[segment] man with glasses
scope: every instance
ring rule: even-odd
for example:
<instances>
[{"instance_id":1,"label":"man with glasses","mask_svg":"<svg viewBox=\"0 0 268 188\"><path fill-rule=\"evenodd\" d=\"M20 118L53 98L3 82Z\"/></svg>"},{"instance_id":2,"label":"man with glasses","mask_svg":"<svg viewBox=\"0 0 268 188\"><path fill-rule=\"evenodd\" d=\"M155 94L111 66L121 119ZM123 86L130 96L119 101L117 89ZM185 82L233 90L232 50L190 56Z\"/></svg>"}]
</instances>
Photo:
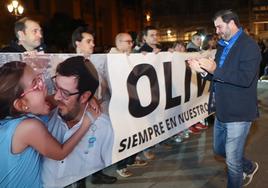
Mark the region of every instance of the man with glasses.
<instances>
[{"instance_id":1,"label":"man with glasses","mask_svg":"<svg viewBox=\"0 0 268 188\"><path fill-rule=\"evenodd\" d=\"M117 173L122 177L129 177L133 175L133 173L127 169L127 166L134 166L139 167L148 165L147 164L147 162L143 160L136 154L133 155L122 160L118 162L117 163ZM110 52L108 53L124 53L129 54L132 52L133 42L131 35L128 33L120 33L116 35L115 40L116 47L111 48Z\"/></svg>"},{"instance_id":2,"label":"man with glasses","mask_svg":"<svg viewBox=\"0 0 268 188\"><path fill-rule=\"evenodd\" d=\"M75 56L67 59L56 67L56 76L52 77L55 88L55 93L54 98L57 103L57 108L52 111L48 124L48 128L52 135L60 142L65 142L79 127L84 115L86 115L90 118L92 123L89 130L72 152L68 157L61 161L57 161L46 158L44 158L42 174L43 184L44 187L61 187L72 183L82 178L111 164L112 150L114 138L112 127L108 116L104 114L99 114L86 105L90 101L99 85L98 75L96 70L90 61L81 56ZM116 177L113 182L109 181L112 183L116 181Z\"/></svg>"},{"instance_id":3,"label":"man with glasses","mask_svg":"<svg viewBox=\"0 0 268 188\"><path fill-rule=\"evenodd\" d=\"M127 54L131 53L133 45L133 41L131 35L127 33L120 33L116 35L115 40L116 47L111 48L111 49L109 53L127 53Z\"/></svg>"}]
</instances>

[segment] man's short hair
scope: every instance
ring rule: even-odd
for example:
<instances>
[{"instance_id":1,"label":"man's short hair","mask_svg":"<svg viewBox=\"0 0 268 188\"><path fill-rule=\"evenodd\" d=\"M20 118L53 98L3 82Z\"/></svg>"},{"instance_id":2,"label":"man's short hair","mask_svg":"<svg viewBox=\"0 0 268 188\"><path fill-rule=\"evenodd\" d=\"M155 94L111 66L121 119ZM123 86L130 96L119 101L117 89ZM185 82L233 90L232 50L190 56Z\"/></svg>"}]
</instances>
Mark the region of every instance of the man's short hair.
<instances>
[{"instance_id":1,"label":"man's short hair","mask_svg":"<svg viewBox=\"0 0 268 188\"><path fill-rule=\"evenodd\" d=\"M32 21L37 22L32 19L28 17L24 17L15 22L14 29L15 34L18 39L19 39L18 32L18 31L22 31L25 32L26 25L24 24L28 21Z\"/></svg>"},{"instance_id":2,"label":"man's short hair","mask_svg":"<svg viewBox=\"0 0 268 188\"><path fill-rule=\"evenodd\" d=\"M221 17L223 21L223 22L228 23L232 20L233 20L237 27L240 27L241 26L238 15L233 11L229 9L227 10L221 10L215 13L214 18L213 16L213 21L214 21L219 17Z\"/></svg>"},{"instance_id":3,"label":"man's short hair","mask_svg":"<svg viewBox=\"0 0 268 188\"><path fill-rule=\"evenodd\" d=\"M191 38L191 40L193 40L197 37L201 37L201 33L196 32L196 33L193 34Z\"/></svg>"},{"instance_id":4,"label":"man's short hair","mask_svg":"<svg viewBox=\"0 0 268 188\"><path fill-rule=\"evenodd\" d=\"M61 63L57 65L56 72L56 73L66 77L73 76L77 78L78 79L78 83L77 88L80 93L81 94L87 91L91 91L91 97L90 95L89 100L95 93L99 85L99 80L97 71L94 66L90 61L91 60L86 59L82 56L75 56L73 57L67 58L66 60Z\"/></svg>"},{"instance_id":5,"label":"man's short hair","mask_svg":"<svg viewBox=\"0 0 268 188\"><path fill-rule=\"evenodd\" d=\"M82 42L81 41L83 38L82 34L84 33L88 33L92 35L93 35L89 30L87 27L81 26L77 28L77 30L76 28L72 34L72 45L76 50L77 44L76 46L76 41Z\"/></svg>"},{"instance_id":6,"label":"man's short hair","mask_svg":"<svg viewBox=\"0 0 268 188\"><path fill-rule=\"evenodd\" d=\"M142 36L147 36L148 35L148 31L151 30L157 30L157 28L153 26L147 26L143 29L142 34Z\"/></svg>"},{"instance_id":7,"label":"man's short hair","mask_svg":"<svg viewBox=\"0 0 268 188\"><path fill-rule=\"evenodd\" d=\"M116 47L120 41L125 33L118 33L115 38L115 41Z\"/></svg>"}]
</instances>

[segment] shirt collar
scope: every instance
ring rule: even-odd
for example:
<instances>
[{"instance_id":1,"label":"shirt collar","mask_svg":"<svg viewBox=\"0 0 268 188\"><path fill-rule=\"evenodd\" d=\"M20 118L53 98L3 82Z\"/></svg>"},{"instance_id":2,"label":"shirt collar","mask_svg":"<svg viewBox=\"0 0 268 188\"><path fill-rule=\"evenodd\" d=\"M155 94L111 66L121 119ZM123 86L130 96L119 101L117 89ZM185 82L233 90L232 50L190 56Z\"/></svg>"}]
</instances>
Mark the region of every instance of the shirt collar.
<instances>
[{"instance_id":1,"label":"shirt collar","mask_svg":"<svg viewBox=\"0 0 268 188\"><path fill-rule=\"evenodd\" d=\"M88 103L87 103L82 116L80 120L78 120L80 121L76 123L73 127L69 128L67 125L67 124L62 118L59 114L58 109L57 107L56 112L57 116L64 125L65 127L66 128L70 130L72 129L76 129L80 127L82 123L84 116L86 113L88 105Z\"/></svg>"},{"instance_id":2,"label":"shirt collar","mask_svg":"<svg viewBox=\"0 0 268 188\"><path fill-rule=\"evenodd\" d=\"M227 46L233 42L237 40L237 39L241 34L243 30L241 29L243 28L239 28L238 32L234 33L236 34L234 35L229 39L231 40L226 41L222 39L218 41L218 44L224 47Z\"/></svg>"}]
</instances>

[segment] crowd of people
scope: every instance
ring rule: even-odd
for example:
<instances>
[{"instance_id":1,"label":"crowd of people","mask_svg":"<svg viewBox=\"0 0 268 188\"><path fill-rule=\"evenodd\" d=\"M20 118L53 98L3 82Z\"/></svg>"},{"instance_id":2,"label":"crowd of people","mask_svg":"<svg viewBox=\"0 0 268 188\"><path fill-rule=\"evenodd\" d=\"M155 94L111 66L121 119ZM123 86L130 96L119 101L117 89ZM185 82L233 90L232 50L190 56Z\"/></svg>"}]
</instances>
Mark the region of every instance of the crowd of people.
<instances>
[{"instance_id":1,"label":"crowd of people","mask_svg":"<svg viewBox=\"0 0 268 188\"><path fill-rule=\"evenodd\" d=\"M112 162L106 153L112 151L111 143L113 139L111 124L108 112L108 105L110 97L106 75L97 71L89 59L90 55L94 53L94 35L84 27L79 27L72 33L72 44L78 56L69 58L58 65L52 81L55 91L54 95L48 97L44 80L41 74L36 74L30 66L22 62L16 61L4 63L0 70L0 167L0 185L4 187L54 187L58 184L55 179L58 166L64 166L63 174L74 174L80 173L86 177L88 165L72 165L73 161L78 158L86 163L94 165L99 171L92 174L91 181L96 184L108 184L116 182L118 178L103 174L102 169ZM184 41L178 41L167 51L174 52L198 52L202 50L217 50L215 59L191 59L187 61L191 69L201 74L204 79L211 80L209 107L210 112L215 112L214 135L214 141L213 145L215 153L225 158L228 171L228 188L236 188L249 184L259 167L257 162L250 161L244 157L244 147L251 124L258 116L256 88L259 76L258 72L261 59L261 52L256 42L243 31L235 12L228 10L224 10L216 13L213 19L217 34L208 34L203 42L199 33L193 35L190 42L186 45ZM22 18L16 22L14 28L17 41L11 42L9 46L2 48L0 52L17 52L35 55L39 53L45 53L45 46L42 42L42 30L38 22L30 18ZM126 32L117 34L115 38L115 47L111 48L109 53L155 53L161 52L158 30L152 26L147 26L142 33L142 41L135 46L134 41L130 34ZM117 173L124 178L134 175L127 166L146 166L148 161L157 158L150 147L142 152L131 156L117 163ZM206 119L179 133L167 141L159 143L166 148L170 148L169 141L181 142L191 134L199 134L203 130L207 129ZM91 138L92 144L101 145L102 150L94 150L94 155L89 151L84 151L83 146L89 141L85 139L85 135ZM73 184L79 187L86 187L85 178ZM265 47L263 61L267 61L267 46ZM63 179L63 183L70 184L71 180ZM264 71L264 75L268 75L267 65ZM105 130L105 136L101 133Z\"/></svg>"}]
</instances>

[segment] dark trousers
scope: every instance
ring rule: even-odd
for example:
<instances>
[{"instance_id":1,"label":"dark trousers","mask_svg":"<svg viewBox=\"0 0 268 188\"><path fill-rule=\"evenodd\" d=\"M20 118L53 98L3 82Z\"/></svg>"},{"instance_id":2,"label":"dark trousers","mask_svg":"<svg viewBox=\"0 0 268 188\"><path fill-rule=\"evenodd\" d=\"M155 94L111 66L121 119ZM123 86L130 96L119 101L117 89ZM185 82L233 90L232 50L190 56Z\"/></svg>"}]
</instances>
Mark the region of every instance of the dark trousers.
<instances>
[{"instance_id":1,"label":"dark trousers","mask_svg":"<svg viewBox=\"0 0 268 188\"><path fill-rule=\"evenodd\" d=\"M117 163L117 169L120 170L127 167L128 164L133 164L137 155L138 154L135 154L122 160L118 162Z\"/></svg>"}]
</instances>

